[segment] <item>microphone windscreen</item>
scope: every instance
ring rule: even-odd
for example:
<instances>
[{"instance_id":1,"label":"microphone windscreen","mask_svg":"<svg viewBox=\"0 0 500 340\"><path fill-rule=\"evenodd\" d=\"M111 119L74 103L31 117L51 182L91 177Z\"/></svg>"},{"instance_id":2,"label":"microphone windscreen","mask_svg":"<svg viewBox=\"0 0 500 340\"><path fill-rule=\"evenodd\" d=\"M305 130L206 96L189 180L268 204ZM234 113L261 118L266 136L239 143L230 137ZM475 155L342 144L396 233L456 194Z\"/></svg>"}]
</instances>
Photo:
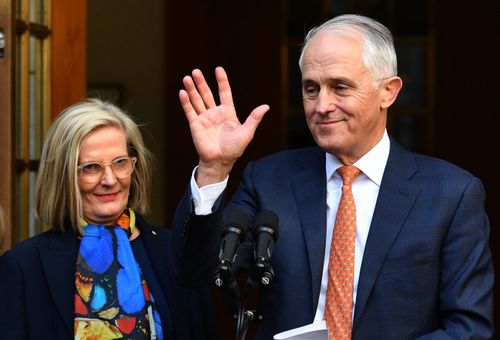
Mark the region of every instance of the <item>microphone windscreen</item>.
<instances>
[{"instance_id":1,"label":"microphone windscreen","mask_svg":"<svg viewBox=\"0 0 500 340\"><path fill-rule=\"evenodd\" d=\"M235 232L239 234L241 238L245 236L251 223L251 219L249 215L239 210L235 210L230 212L227 216L225 220L224 226L222 230L222 236L229 232Z\"/></svg>"},{"instance_id":2,"label":"microphone windscreen","mask_svg":"<svg viewBox=\"0 0 500 340\"><path fill-rule=\"evenodd\" d=\"M258 214L256 218L255 225L256 226L255 233L262 232L264 228L272 235L274 240L278 239L279 233L279 219L276 213L268 210L264 210Z\"/></svg>"}]
</instances>

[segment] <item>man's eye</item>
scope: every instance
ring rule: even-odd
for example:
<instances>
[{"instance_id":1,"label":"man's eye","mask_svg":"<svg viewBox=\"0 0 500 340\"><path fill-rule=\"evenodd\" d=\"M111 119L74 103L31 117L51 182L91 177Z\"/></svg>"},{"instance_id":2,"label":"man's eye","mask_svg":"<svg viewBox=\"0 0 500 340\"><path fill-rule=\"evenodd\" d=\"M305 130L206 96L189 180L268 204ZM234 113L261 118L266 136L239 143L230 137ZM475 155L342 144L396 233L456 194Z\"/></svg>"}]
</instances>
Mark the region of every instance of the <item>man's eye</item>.
<instances>
[{"instance_id":1,"label":"man's eye","mask_svg":"<svg viewBox=\"0 0 500 340\"><path fill-rule=\"evenodd\" d=\"M339 85L335 85L334 88L336 92L344 92L348 90L349 89L348 86L341 84L337 84Z\"/></svg>"},{"instance_id":2,"label":"man's eye","mask_svg":"<svg viewBox=\"0 0 500 340\"><path fill-rule=\"evenodd\" d=\"M307 96L312 96L317 94L318 92L318 88L314 86L306 86L304 89L304 94Z\"/></svg>"}]
</instances>

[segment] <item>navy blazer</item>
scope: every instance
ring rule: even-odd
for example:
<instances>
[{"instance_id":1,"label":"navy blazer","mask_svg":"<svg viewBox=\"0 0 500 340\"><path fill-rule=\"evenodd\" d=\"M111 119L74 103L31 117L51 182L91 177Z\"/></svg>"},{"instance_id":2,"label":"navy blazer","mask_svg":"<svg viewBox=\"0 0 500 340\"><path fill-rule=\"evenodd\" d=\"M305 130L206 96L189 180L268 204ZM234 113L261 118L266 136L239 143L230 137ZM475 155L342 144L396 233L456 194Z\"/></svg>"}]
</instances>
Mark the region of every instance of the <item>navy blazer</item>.
<instances>
[{"instance_id":1,"label":"navy blazer","mask_svg":"<svg viewBox=\"0 0 500 340\"><path fill-rule=\"evenodd\" d=\"M485 193L480 180L469 173L447 162L407 151L391 139L390 153L383 177L363 257L356 300L352 335L353 339L486 339L493 338L493 292L494 274L489 246L489 223L484 210ZM272 255L275 278L269 290L265 319L259 326L255 339L272 339L273 334L311 323L314 318L319 296L325 247L326 195L325 152L316 147L281 152L248 164L239 188L225 209L225 213L234 209L242 210L255 217L261 210L271 210L278 214L280 222L279 236ZM248 232L249 237L239 251L235 267L250 269L253 263L252 232ZM191 223L188 228L199 231L202 225ZM189 203L185 199L180 210L185 210ZM214 214L222 214L221 208Z\"/></svg>"},{"instance_id":2,"label":"navy blazer","mask_svg":"<svg viewBox=\"0 0 500 340\"><path fill-rule=\"evenodd\" d=\"M70 227L64 232L49 231L22 242L4 255L0 263L0 290L2 294L0 301L0 339L27 339L54 340L74 338L74 324L75 264L80 242ZM173 324L166 324L167 317L162 316L163 328L166 334L174 332L174 339L183 340L213 339L217 338L210 293L207 288L182 288L173 277L177 270L170 252L173 248L172 242L184 243L172 236L176 233L164 228L154 227L137 215L137 227L141 230L141 237L150 261L169 307Z\"/></svg>"}]
</instances>

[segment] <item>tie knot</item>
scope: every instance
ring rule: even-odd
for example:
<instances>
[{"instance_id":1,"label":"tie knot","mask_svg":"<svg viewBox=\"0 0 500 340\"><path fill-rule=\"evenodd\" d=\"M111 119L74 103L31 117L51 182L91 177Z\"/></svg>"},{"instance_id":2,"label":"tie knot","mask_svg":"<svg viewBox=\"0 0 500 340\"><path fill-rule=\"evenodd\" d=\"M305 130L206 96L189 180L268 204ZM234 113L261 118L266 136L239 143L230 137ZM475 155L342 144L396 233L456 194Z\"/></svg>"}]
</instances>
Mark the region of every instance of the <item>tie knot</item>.
<instances>
[{"instance_id":1,"label":"tie knot","mask_svg":"<svg viewBox=\"0 0 500 340\"><path fill-rule=\"evenodd\" d=\"M336 170L339 174L342 179L343 183L343 185L351 185L352 182L361 172L357 167L353 166L342 166Z\"/></svg>"}]
</instances>

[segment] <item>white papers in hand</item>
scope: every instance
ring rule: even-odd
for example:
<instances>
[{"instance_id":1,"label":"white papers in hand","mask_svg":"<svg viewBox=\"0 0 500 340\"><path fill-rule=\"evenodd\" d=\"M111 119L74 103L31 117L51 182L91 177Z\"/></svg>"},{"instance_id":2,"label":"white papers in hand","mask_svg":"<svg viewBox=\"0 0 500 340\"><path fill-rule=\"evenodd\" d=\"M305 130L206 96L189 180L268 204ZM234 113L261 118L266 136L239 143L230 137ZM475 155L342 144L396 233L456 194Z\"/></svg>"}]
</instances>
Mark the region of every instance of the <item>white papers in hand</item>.
<instances>
[{"instance_id":1,"label":"white papers in hand","mask_svg":"<svg viewBox=\"0 0 500 340\"><path fill-rule=\"evenodd\" d=\"M293 329L274 335L273 339L276 340L328 340L328 330L325 321L320 322L307 325L297 328Z\"/></svg>"}]
</instances>

